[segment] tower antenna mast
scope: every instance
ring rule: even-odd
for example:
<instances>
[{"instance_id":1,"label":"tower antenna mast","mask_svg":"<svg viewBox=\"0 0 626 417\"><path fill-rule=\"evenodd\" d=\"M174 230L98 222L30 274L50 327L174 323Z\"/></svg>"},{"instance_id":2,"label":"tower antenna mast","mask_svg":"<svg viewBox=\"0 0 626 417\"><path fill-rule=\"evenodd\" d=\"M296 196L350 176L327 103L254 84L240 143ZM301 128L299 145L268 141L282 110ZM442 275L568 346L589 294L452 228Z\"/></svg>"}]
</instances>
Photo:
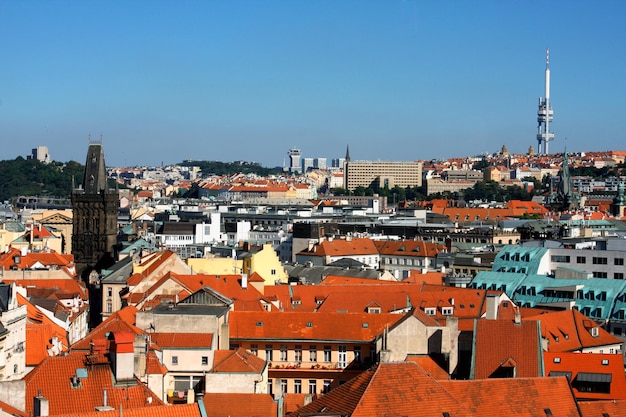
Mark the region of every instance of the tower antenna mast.
<instances>
[{"instance_id":1,"label":"tower antenna mast","mask_svg":"<svg viewBox=\"0 0 626 417\"><path fill-rule=\"evenodd\" d=\"M549 56L549 48L546 48L545 88L544 97L539 97L539 105L537 114L538 128L537 136L538 146L538 154L549 154L549 142L554 140L554 134L550 132L550 124L553 120L553 112L550 100L550 79Z\"/></svg>"}]
</instances>

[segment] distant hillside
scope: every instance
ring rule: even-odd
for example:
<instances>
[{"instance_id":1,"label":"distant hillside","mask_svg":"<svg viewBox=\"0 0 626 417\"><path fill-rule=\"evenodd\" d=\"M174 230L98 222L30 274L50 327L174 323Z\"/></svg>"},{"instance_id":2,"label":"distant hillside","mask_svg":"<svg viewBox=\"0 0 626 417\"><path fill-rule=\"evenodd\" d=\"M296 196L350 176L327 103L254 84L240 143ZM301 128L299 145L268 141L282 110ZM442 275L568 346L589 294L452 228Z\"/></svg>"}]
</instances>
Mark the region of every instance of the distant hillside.
<instances>
[{"instance_id":1,"label":"distant hillside","mask_svg":"<svg viewBox=\"0 0 626 417\"><path fill-rule=\"evenodd\" d=\"M283 173L283 171L277 168L267 168L263 167L257 163L247 162L238 162L228 163L217 161L186 161L176 164L180 166L196 166L200 167L202 174L207 175L213 174L218 175L228 175L241 173L246 174L254 173L261 176L265 176Z\"/></svg>"},{"instance_id":2,"label":"distant hillside","mask_svg":"<svg viewBox=\"0 0 626 417\"><path fill-rule=\"evenodd\" d=\"M0 201L9 201L18 196L45 196L65 198L70 197L73 175L77 183L81 182L85 167L74 161L65 163L53 162L46 164L36 160L19 157L14 160L0 161Z\"/></svg>"}]
</instances>

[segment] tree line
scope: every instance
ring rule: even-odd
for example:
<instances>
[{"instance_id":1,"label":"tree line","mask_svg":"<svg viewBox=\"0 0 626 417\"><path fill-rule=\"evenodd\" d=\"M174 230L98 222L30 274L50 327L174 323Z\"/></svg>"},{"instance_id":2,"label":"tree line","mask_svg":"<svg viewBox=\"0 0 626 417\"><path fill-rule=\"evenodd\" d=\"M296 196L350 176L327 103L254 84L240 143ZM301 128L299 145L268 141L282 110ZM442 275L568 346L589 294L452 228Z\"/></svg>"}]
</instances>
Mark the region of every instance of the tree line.
<instances>
[{"instance_id":1,"label":"tree line","mask_svg":"<svg viewBox=\"0 0 626 417\"><path fill-rule=\"evenodd\" d=\"M60 198L67 198L71 195L72 178L76 178L76 182L81 182L84 171L84 167L74 160L66 163L57 162L43 163L35 159L26 159L19 157L13 160L0 161L0 201L9 201L16 196L46 196Z\"/></svg>"}]
</instances>

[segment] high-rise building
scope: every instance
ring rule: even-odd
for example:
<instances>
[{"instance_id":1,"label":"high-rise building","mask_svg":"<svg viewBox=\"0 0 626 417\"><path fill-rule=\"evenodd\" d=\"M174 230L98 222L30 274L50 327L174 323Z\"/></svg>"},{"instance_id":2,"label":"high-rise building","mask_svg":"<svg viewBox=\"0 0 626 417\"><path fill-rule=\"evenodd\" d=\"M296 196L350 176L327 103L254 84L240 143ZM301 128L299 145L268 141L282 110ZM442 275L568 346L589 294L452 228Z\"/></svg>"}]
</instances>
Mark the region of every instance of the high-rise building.
<instances>
[{"instance_id":1,"label":"high-rise building","mask_svg":"<svg viewBox=\"0 0 626 417\"><path fill-rule=\"evenodd\" d=\"M304 173L314 168L314 158L303 158L302 161L302 172Z\"/></svg>"},{"instance_id":2,"label":"high-rise building","mask_svg":"<svg viewBox=\"0 0 626 417\"><path fill-rule=\"evenodd\" d=\"M403 188L408 186L413 187L420 187L422 184L422 166L421 162L400 162L378 161L356 161L346 160L344 164L344 188L348 190L352 191L358 187L363 187L392 188L396 186Z\"/></svg>"},{"instance_id":3,"label":"high-rise building","mask_svg":"<svg viewBox=\"0 0 626 417\"><path fill-rule=\"evenodd\" d=\"M86 281L92 270L98 271L111 265L114 261L114 252L117 239L117 219L119 203L119 190L108 188L106 169L103 149L101 141L97 143L89 143L82 184L72 190L71 195L73 214L72 250L74 255L77 272Z\"/></svg>"},{"instance_id":4,"label":"high-rise building","mask_svg":"<svg viewBox=\"0 0 626 417\"><path fill-rule=\"evenodd\" d=\"M290 163L289 172L294 173L300 173L302 172L302 168L300 163L301 151L302 150L295 148L293 148L288 151L288 154L290 159Z\"/></svg>"},{"instance_id":5,"label":"high-rise building","mask_svg":"<svg viewBox=\"0 0 626 417\"><path fill-rule=\"evenodd\" d=\"M323 170L327 169L327 158L314 158L314 168L318 169Z\"/></svg>"}]
</instances>

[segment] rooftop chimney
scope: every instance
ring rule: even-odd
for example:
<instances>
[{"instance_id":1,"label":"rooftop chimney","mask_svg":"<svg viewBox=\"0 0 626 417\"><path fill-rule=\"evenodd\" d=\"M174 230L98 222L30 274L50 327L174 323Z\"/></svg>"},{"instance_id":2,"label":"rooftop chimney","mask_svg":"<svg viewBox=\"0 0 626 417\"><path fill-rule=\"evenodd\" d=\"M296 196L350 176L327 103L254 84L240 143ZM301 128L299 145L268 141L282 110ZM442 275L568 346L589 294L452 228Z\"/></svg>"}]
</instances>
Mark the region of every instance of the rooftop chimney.
<instances>
[{"instance_id":1,"label":"rooftop chimney","mask_svg":"<svg viewBox=\"0 0 626 417\"><path fill-rule=\"evenodd\" d=\"M130 332L117 332L113 334L113 341L111 351L111 362L115 376L117 381L130 380L134 378L134 334Z\"/></svg>"},{"instance_id":2,"label":"rooftop chimney","mask_svg":"<svg viewBox=\"0 0 626 417\"><path fill-rule=\"evenodd\" d=\"M516 306L515 311L514 322L516 325L520 325L521 323L521 315L520 311L519 306Z\"/></svg>"},{"instance_id":3,"label":"rooftop chimney","mask_svg":"<svg viewBox=\"0 0 626 417\"><path fill-rule=\"evenodd\" d=\"M103 391L103 406L99 406L95 407L95 410L99 412L106 411L111 411L115 410L115 408L107 404L107 390L106 387Z\"/></svg>"},{"instance_id":4,"label":"rooftop chimney","mask_svg":"<svg viewBox=\"0 0 626 417\"><path fill-rule=\"evenodd\" d=\"M496 295L488 295L487 298L486 310L486 314L485 318L489 320L496 320L498 317L498 311L499 297Z\"/></svg>"}]
</instances>

